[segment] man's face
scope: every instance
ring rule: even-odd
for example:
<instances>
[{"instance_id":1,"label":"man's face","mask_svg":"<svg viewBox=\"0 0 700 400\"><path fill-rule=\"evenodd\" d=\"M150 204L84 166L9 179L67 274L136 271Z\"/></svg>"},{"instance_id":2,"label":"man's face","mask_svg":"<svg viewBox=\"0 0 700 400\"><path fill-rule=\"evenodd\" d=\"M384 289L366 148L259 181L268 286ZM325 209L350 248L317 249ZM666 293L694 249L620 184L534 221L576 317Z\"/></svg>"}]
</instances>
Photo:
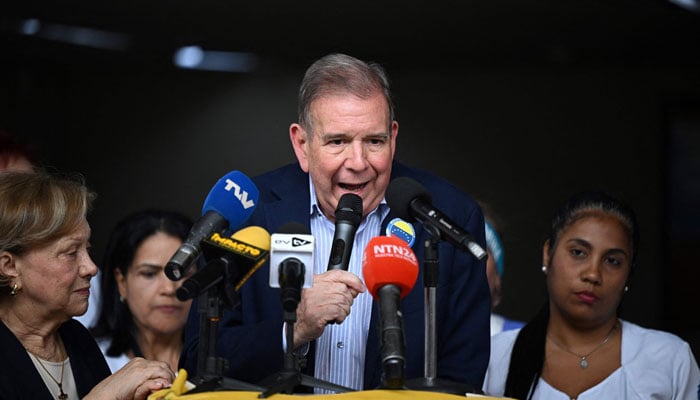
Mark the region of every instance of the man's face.
<instances>
[{"instance_id":1,"label":"man's face","mask_svg":"<svg viewBox=\"0 0 700 400\"><path fill-rule=\"evenodd\" d=\"M290 135L295 152L302 169L311 175L321 209L329 219L334 220L334 213L341 196L346 193L354 193L362 198L364 216L377 207L383 198L390 179L391 165L395 151L395 143L398 130L398 122L388 120L388 105L380 92L365 100L350 94L331 95L320 98L312 103L311 110L313 125L313 132L307 132L299 124L291 124Z\"/></svg>"}]
</instances>

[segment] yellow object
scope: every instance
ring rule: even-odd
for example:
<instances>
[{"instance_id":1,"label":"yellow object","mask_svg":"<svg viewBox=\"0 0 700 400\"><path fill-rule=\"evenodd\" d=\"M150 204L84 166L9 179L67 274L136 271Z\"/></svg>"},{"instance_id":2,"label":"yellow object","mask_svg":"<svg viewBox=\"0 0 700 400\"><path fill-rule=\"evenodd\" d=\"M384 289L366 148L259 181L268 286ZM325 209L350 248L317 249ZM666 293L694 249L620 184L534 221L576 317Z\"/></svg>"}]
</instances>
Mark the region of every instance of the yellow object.
<instances>
[{"instance_id":1,"label":"yellow object","mask_svg":"<svg viewBox=\"0 0 700 400\"><path fill-rule=\"evenodd\" d=\"M185 369L180 369L175 379L170 387L151 393L148 397L148 400L172 400L177 399L188 390L187 385L187 373Z\"/></svg>"},{"instance_id":2,"label":"yellow object","mask_svg":"<svg viewBox=\"0 0 700 400\"><path fill-rule=\"evenodd\" d=\"M285 400L306 398L316 400L351 400L355 399L362 400L412 400L416 399L423 400L455 400L473 398L488 400L489 399L497 400L502 398L491 397L479 395L458 395L427 391L405 390L365 390L360 391L332 394L303 395L297 394L288 394L280 393L271 395L267 398L274 400ZM212 391L179 396L167 394L167 397L149 397L149 400L253 400L258 400L261 392L242 391Z\"/></svg>"},{"instance_id":3,"label":"yellow object","mask_svg":"<svg viewBox=\"0 0 700 400\"><path fill-rule=\"evenodd\" d=\"M298 400L303 397L315 400L352 400L356 399L379 400L402 400L406 399L433 400L454 400L471 398L489 400L503 400L508 398L492 397L469 393L462 395L450 394L438 392L410 390L391 390L377 389L331 394L304 395L279 393L266 397L275 400L287 400L294 399ZM169 388L159 390L149 395L148 400L256 400L260 398L261 392L245 391L216 391L186 394L194 386L187 381L187 373L185 369L180 369L177 376Z\"/></svg>"}]
</instances>

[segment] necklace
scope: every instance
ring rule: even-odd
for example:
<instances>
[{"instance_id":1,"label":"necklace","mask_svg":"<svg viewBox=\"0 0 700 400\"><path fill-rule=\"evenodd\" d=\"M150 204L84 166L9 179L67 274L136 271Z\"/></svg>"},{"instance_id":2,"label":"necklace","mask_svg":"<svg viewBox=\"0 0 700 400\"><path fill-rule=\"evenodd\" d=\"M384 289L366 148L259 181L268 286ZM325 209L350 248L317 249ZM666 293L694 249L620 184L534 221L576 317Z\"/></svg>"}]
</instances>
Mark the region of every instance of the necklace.
<instances>
[{"instance_id":1,"label":"necklace","mask_svg":"<svg viewBox=\"0 0 700 400\"><path fill-rule=\"evenodd\" d=\"M562 350L575 356L580 359L580 365L581 369L585 369L589 366L588 357L598 350L608 342L612 335L618 328L619 322L616 322L611 329L602 342L596 346L593 350L584 355L577 354L565 347L561 344L555 340L548 334L547 337L549 340Z\"/></svg>"},{"instance_id":2,"label":"necklace","mask_svg":"<svg viewBox=\"0 0 700 400\"><path fill-rule=\"evenodd\" d=\"M65 361L61 363L61 368L60 381L53 377L53 376L44 365L42 361L36 356L30 353L48 375L58 386L59 391L58 400L66 400L69 396L63 392L62 386L64 369L65 365Z\"/></svg>"}]
</instances>

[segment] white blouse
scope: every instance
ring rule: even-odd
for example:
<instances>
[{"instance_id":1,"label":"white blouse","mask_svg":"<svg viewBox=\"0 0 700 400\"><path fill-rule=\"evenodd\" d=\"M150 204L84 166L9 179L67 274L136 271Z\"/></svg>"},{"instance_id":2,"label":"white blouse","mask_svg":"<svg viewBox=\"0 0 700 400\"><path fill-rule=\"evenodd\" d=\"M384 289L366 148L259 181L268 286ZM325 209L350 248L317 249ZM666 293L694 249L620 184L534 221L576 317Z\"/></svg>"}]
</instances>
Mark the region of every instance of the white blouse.
<instances>
[{"instance_id":1,"label":"white blouse","mask_svg":"<svg viewBox=\"0 0 700 400\"><path fill-rule=\"evenodd\" d=\"M603 399L668 399L681 400L700 399L700 370L689 345L679 337L670 333L641 327L635 324L622 320L622 331L621 366L600 383L581 393L576 400ZM503 332L492 337L490 360L483 387L484 392L491 396L503 396L513 346L520 329ZM540 378L532 398L536 400L570 400L567 395Z\"/></svg>"}]
</instances>

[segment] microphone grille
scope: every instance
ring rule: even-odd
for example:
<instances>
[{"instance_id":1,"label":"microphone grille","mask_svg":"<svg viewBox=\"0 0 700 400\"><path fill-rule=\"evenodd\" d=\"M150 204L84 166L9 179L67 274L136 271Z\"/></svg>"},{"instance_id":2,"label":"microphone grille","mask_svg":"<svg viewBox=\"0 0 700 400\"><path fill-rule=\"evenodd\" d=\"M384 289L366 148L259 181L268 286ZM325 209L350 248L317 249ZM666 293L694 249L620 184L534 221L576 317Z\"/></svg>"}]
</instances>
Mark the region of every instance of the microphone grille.
<instances>
[{"instance_id":1,"label":"microphone grille","mask_svg":"<svg viewBox=\"0 0 700 400\"><path fill-rule=\"evenodd\" d=\"M338 220L348 221L355 226L359 226L362 218L363 205L361 196L351 193L345 193L340 197L335 213L335 219Z\"/></svg>"},{"instance_id":2,"label":"microphone grille","mask_svg":"<svg viewBox=\"0 0 700 400\"><path fill-rule=\"evenodd\" d=\"M263 228L259 226L248 226L238 231L231 235L231 239L243 242L259 248L266 251L270 251L270 234Z\"/></svg>"},{"instance_id":3,"label":"microphone grille","mask_svg":"<svg viewBox=\"0 0 700 400\"><path fill-rule=\"evenodd\" d=\"M252 214L258 201L259 196L259 192L252 180L240 171L234 170L219 179L212 188L208 194L202 207L202 215L209 211L213 211L223 216L227 224L224 228L230 232L241 226Z\"/></svg>"},{"instance_id":4,"label":"microphone grille","mask_svg":"<svg viewBox=\"0 0 700 400\"><path fill-rule=\"evenodd\" d=\"M408 247L407 243L395 236L380 236L370 239L365 249L362 264L362 269L366 287L372 296L376 297L380 288L388 283L398 286L401 290L401 298L405 297L412 289L415 284L419 273L418 262L414 252Z\"/></svg>"},{"instance_id":5,"label":"microphone grille","mask_svg":"<svg viewBox=\"0 0 700 400\"><path fill-rule=\"evenodd\" d=\"M408 177L399 177L392 180L388 185L385 197L390 208L401 218L410 222L416 222L412 214L410 204L415 199L421 199L428 203L432 202L431 196L425 187L415 180Z\"/></svg>"}]
</instances>

